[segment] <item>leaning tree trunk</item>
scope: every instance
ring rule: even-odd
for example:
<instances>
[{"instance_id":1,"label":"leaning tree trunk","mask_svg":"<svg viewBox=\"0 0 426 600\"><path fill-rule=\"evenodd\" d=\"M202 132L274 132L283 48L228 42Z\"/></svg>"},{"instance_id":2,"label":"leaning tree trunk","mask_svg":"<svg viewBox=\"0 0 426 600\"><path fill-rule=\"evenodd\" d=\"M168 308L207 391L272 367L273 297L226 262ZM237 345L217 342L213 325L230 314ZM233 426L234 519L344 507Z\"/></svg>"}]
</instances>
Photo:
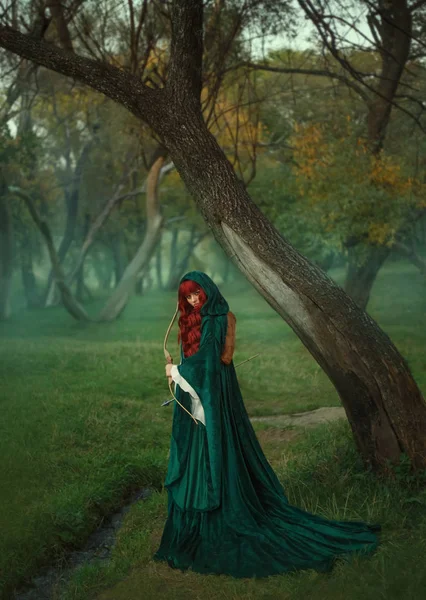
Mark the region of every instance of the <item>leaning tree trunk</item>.
<instances>
[{"instance_id":1,"label":"leaning tree trunk","mask_svg":"<svg viewBox=\"0 0 426 600\"><path fill-rule=\"evenodd\" d=\"M9 318L10 314L10 294L13 269L13 235L12 218L9 211L4 193L5 189L4 185L2 186L0 181L0 320L5 320Z\"/></svg>"},{"instance_id":2,"label":"leaning tree trunk","mask_svg":"<svg viewBox=\"0 0 426 600\"><path fill-rule=\"evenodd\" d=\"M378 273L390 252L390 248L383 246L368 246L364 249L366 253L366 257L360 265L357 260L357 246L348 248L349 259L344 288L345 292L363 309L365 310L367 306L372 288Z\"/></svg>"},{"instance_id":3,"label":"leaning tree trunk","mask_svg":"<svg viewBox=\"0 0 426 600\"><path fill-rule=\"evenodd\" d=\"M160 238L163 221L158 200L158 185L162 166L165 160L166 152L164 148L160 148L155 152L154 161L147 178L146 201L147 228L144 239L135 256L125 270L119 284L110 297L97 320L102 321L109 321L117 318L126 305L129 298L134 288L137 277L148 265ZM33 219L44 238L48 249L56 284L60 293L64 306L73 317L78 320L91 320L84 308L73 295L54 246L50 230L45 220L41 218L30 196L18 188L9 188L9 192L16 195L24 200Z\"/></svg>"},{"instance_id":4,"label":"leaning tree trunk","mask_svg":"<svg viewBox=\"0 0 426 600\"><path fill-rule=\"evenodd\" d=\"M242 183L203 120L200 103L202 86L203 26L203 0L172 0L172 37L167 82L163 88L151 88L129 73L110 65L71 54L5 26L0 26L0 45L65 75L77 78L126 107L155 131L169 152L174 164L212 232L230 258L265 299L289 324L327 374L339 393L365 465L389 473L389 462L397 463L403 451L407 454L414 468L423 470L426 466L426 404L405 361L389 338L367 314L325 273L300 254L275 228L251 199Z\"/></svg>"},{"instance_id":5,"label":"leaning tree trunk","mask_svg":"<svg viewBox=\"0 0 426 600\"><path fill-rule=\"evenodd\" d=\"M165 158L165 152L155 159L148 176L146 193L147 199L146 231L144 240L133 259L126 268L118 285L110 297L100 314L99 321L108 321L116 319L125 307L134 288L139 273L147 267L160 239L163 220L160 210L158 198L158 185L159 177Z\"/></svg>"}]
</instances>

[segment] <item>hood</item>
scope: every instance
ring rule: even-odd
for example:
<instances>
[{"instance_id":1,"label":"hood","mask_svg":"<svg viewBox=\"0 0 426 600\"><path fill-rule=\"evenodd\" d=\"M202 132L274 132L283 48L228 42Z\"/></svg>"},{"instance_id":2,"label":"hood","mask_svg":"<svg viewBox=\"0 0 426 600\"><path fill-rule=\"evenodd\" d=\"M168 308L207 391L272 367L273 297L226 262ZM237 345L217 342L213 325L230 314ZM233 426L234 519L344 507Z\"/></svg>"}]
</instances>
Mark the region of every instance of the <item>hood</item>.
<instances>
[{"instance_id":1,"label":"hood","mask_svg":"<svg viewBox=\"0 0 426 600\"><path fill-rule=\"evenodd\" d=\"M186 274L181 278L180 283L186 280L190 280L194 281L200 285L208 296L206 301L200 310L200 314L204 316L208 315L213 316L223 315L229 313L229 305L222 295L217 286L208 275L200 271L194 270Z\"/></svg>"}]
</instances>

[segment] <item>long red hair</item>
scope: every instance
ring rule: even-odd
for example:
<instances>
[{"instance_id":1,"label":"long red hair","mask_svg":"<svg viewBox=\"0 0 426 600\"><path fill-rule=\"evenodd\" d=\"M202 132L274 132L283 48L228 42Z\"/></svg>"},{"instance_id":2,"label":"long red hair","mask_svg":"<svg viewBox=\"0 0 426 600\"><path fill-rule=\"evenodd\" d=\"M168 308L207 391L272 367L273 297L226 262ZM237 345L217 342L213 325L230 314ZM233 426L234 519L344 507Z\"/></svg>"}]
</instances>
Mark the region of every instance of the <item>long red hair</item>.
<instances>
[{"instance_id":1,"label":"long red hair","mask_svg":"<svg viewBox=\"0 0 426 600\"><path fill-rule=\"evenodd\" d=\"M185 280L180 284L178 292L178 304L180 315L178 322L179 326L178 341L178 345L182 340L182 345L184 356L188 357L194 354L198 351L201 337L201 315L199 311L207 299L207 295L201 286L192 280ZM192 307L186 298L190 294L195 292L199 290L199 299L200 305L196 308Z\"/></svg>"}]
</instances>

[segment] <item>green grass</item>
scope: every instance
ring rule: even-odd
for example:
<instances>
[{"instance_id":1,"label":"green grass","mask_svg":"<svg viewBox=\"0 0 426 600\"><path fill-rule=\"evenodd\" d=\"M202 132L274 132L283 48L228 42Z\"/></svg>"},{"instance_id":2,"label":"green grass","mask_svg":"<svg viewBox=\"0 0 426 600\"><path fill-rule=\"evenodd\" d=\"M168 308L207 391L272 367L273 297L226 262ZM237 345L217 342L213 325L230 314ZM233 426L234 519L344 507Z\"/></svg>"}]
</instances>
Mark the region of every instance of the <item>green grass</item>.
<instances>
[{"instance_id":1,"label":"green grass","mask_svg":"<svg viewBox=\"0 0 426 600\"><path fill-rule=\"evenodd\" d=\"M418 559L426 551L425 491L416 493L419 503L410 503L400 484L383 485L368 474L363 473L346 422L342 422L329 426L322 426L283 449L281 458L273 459L267 454L284 485L291 503L310 511L330 518L347 519L367 519L371 522L380 522L383 527L383 542L374 556L367 559L356 557L349 563L337 565L331 576L309 571L257 580L236 580L230 577L205 576L190 572L184 573L169 569L167 565L155 563L150 558L158 546L167 510L165 494L158 493L133 507L124 524L109 564L87 566L78 571L63 596L66 600L90 598L101 583L110 589L97 596L98 600L124 600L136 598L163 598L167 600L190 598L213 600L217 598L236 599L273 599L320 598L330 600L339 600L343 598L388 599L405 598L422 599L426 583L426 574ZM123 580L121 573L129 571L129 575Z\"/></svg>"},{"instance_id":2,"label":"green grass","mask_svg":"<svg viewBox=\"0 0 426 600\"><path fill-rule=\"evenodd\" d=\"M260 423L254 424L266 453L295 505L336 518L357 518L379 521L384 526L383 545L371 559L340 566L330 577L309 571L257 581L235 581L229 578L175 572L150 560L164 525L167 499L161 489L166 471L172 409L159 406L169 395L164 370L163 337L175 309L175 294L151 294L142 298L134 298L118 322L106 324L78 324L62 308L22 312L0 326L0 402L2 417L0 424L1 479L0 504L0 567L2 592L6 597L15 586L34 575L39 567L61 557L68 549L79 547L104 516L119 506L131 490L147 485L159 490L151 499L135 504L126 519L110 562L80 568L58 598L93 598L103 589L129 576L101 598L272 598L378 598L424 598L418 593L426 584L419 558L426 551L425 496L421 490L412 491L403 481L389 486L362 472L347 423L324 426L288 442L276 428ZM239 382L250 416L288 413L341 404L334 388L293 332L254 290L240 285L221 288L237 318L236 363L260 351L260 356L238 369ZM426 394L426 283L412 266L391 264L380 272L368 310L404 354L422 391ZM176 325L169 340L169 350L177 360ZM102 302L97 301L87 308L95 315ZM343 274L338 270L331 274L341 283Z\"/></svg>"}]
</instances>

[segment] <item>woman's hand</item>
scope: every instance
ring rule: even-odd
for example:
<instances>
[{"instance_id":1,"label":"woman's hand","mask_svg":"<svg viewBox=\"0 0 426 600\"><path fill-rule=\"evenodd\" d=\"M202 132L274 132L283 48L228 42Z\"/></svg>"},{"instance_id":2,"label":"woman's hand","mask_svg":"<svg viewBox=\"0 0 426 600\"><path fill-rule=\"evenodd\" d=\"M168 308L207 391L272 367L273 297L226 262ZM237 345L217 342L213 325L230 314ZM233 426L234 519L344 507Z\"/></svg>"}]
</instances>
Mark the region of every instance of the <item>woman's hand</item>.
<instances>
[{"instance_id":1,"label":"woman's hand","mask_svg":"<svg viewBox=\"0 0 426 600\"><path fill-rule=\"evenodd\" d=\"M166 375L167 377L171 377L171 370L173 365L170 363L168 363L165 367Z\"/></svg>"}]
</instances>

